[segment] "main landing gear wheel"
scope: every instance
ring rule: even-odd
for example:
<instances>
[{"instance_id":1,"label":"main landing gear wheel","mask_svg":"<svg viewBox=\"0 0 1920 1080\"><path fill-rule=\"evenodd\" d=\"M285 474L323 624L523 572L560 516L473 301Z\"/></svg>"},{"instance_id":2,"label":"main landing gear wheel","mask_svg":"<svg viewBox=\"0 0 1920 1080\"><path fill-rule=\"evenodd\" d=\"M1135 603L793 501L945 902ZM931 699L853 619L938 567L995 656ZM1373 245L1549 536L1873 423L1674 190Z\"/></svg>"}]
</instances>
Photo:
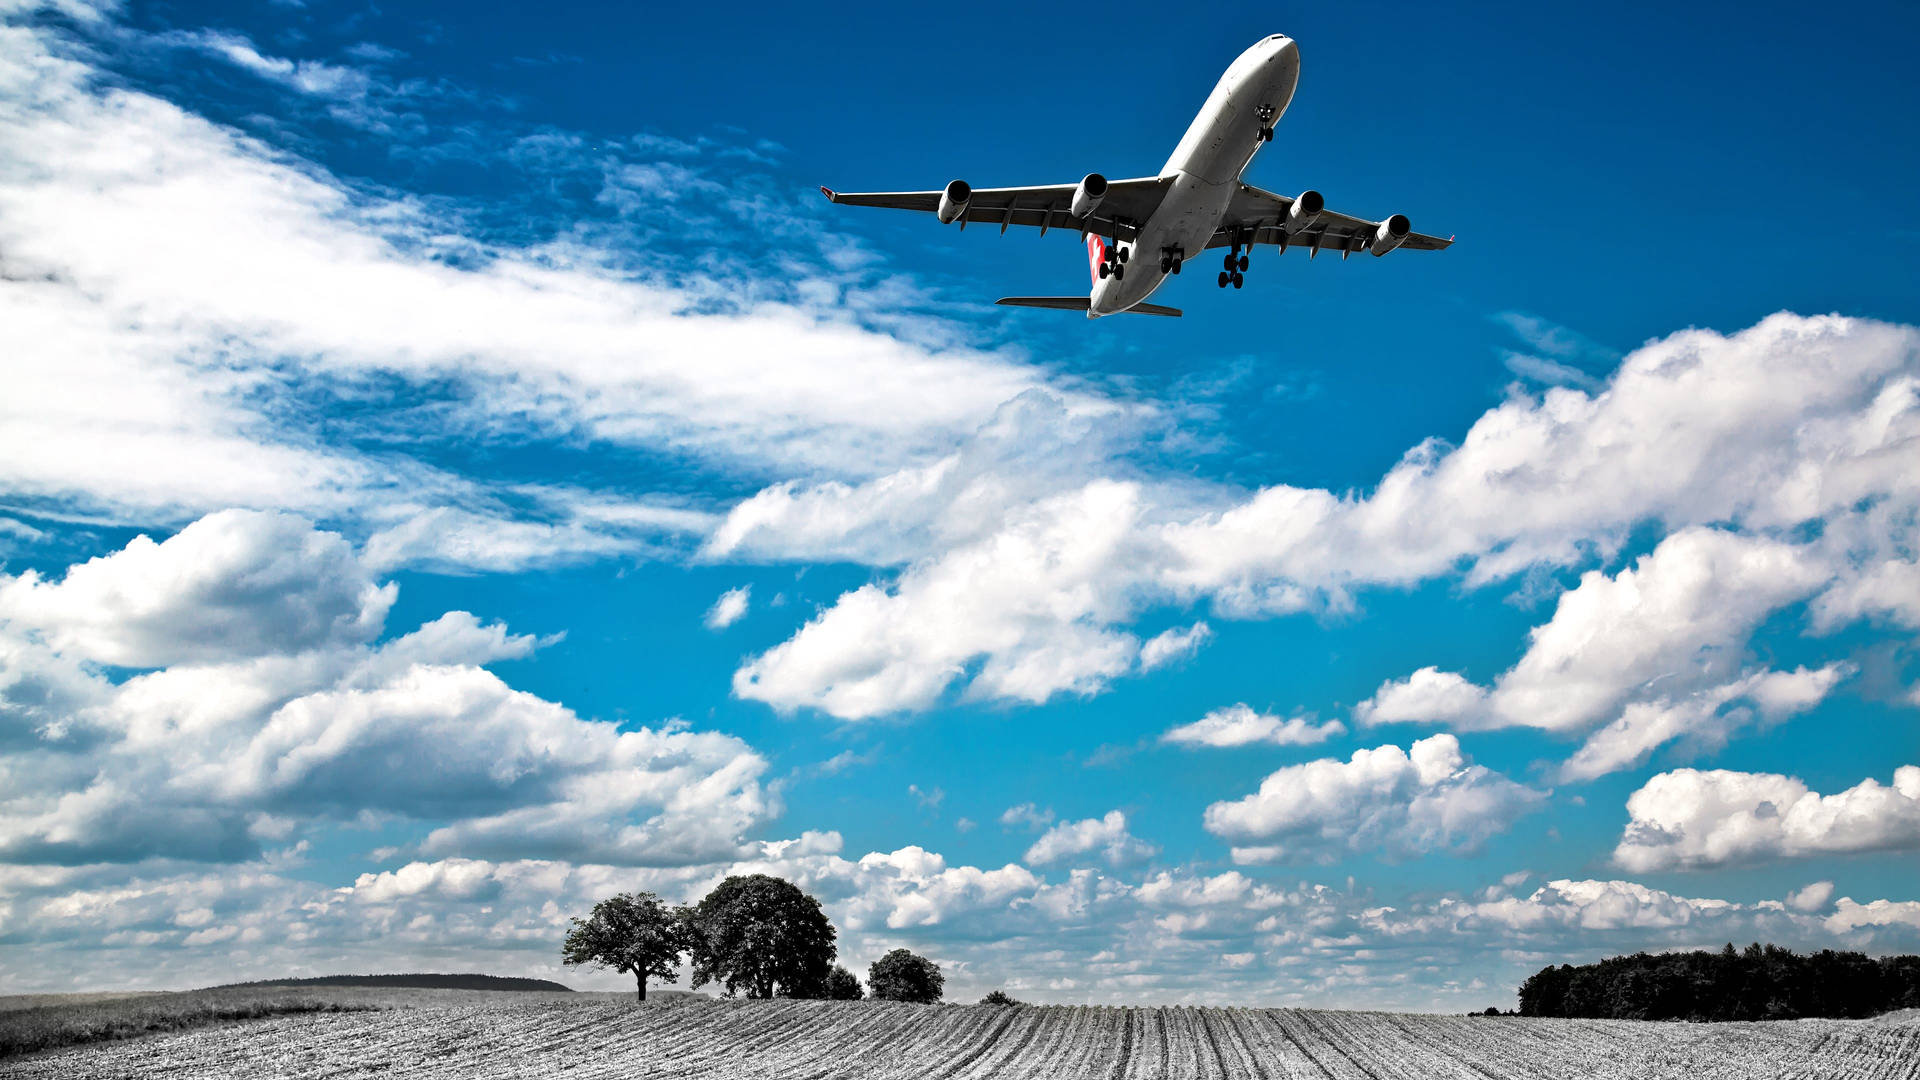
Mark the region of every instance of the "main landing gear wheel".
<instances>
[{"instance_id":1,"label":"main landing gear wheel","mask_svg":"<svg viewBox=\"0 0 1920 1080\"><path fill-rule=\"evenodd\" d=\"M1111 272L1111 267L1107 262L1103 261L1099 264L1098 271L1098 276L1102 279L1107 278Z\"/></svg>"},{"instance_id":2,"label":"main landing gear wheel","mask_svg":"<svg viewBox=\"0 0 1920 1080\"><path fill-rule=\"evenodd\" d=\"M1112 274L1115 280L1123 280L1125 267L1122 265L1115 265L1112 270Z\"/></svg>"},{"instance_id":3,"label":"main landing gear wheel","mask_svg":"<svg viewBox=\"0 0 1920 1080\"><path fill-rule=\"evenodd\" d=\"M1116 257L1119 263L1124 263L1128 261L1130 252L1128 248L1122 247L1116 247Z\"/></svg>"},{"instance_id":4,"label":"main landing gear wheel","mask_svg":"<svg viewBox=\"0 0 1920 1080\"><path fill-rule=\"evenodd\" d=\"M1238 289L1242 287L1244 278L1241 273L1236 272L1231 275L1231 283L1233 288Z\"/></svg>"},{"instance_id":5,"label":"main landing gear wheel","mask_svg":"<svg viewBox=\"0 0 1920 1080\"><path fill-rule=\"evenodd\" d=\"M1241 255L1237 261L1237 270L1244 272L1249 268L1249 258L1245 255Z\"/></svg>"},{"instance_id":6,"label":"main landing gear wheel","mask_svg":"<svg viewBox=\"0 0 1920 1080\"><path fill-rule=\"evenodd\" d=\"M1218 275L1217 283L1220 288L1226 288L1235 275L1228 272L1224 271Z\"/></svg>"},{"instance_id":7,"label":"main landing gear wheel","mask_svg":"<svg viewBox=\"0 0 1920 1080\"><path fill-rule=\"evenodd\" d=\"M1229 254L1224 257L1223 268L1230 273L1237 269L1238 261L1237 247L1234 252Z\"/></svg>"}]
</instances>

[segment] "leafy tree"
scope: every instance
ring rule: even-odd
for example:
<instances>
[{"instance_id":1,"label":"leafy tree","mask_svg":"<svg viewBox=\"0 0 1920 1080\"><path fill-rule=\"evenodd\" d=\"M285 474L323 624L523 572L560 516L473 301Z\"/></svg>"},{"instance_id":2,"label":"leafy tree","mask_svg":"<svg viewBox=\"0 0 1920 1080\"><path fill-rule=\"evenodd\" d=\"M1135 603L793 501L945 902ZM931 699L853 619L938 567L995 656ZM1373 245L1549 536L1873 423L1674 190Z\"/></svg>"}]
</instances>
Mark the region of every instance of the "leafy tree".
<instances>
[{"instance_id":1,"label":"leafy tree","mask_svg":"<svg viewBox=\"0 0 1920 1080\"><path fill-rule=\"evenodd\" d=\"M860 1000L865 996L865 992L858 978L843 966L835 965L826 977L824 997L831 1000Z\"/></svg>"},{"instance_id":2,"label":"leafy tree","mask_svg":"<svg viewBox=\"0 0 1920 1080\"><path fill-rule=\"evenodd\" d=\"M1813 1017L1862 1018L1920 1002L1920 957L1898 956L1872 958L1856 952L1821 951L1804 956L1776 946L1755 944L1738 951L1730 943L1720 951L1619 956L1580 967L1547 967L1526 980L1518 992L1522 1015L1593 1018L1712 1021L1808 1018Z\"/></svg>"},{"instance_id":3,"label":"leafy tree","mask_svg":"<svg viewBox=\"0 0 1920 1080\"><path fill-rule=\"evenodd\" d=\"M868 986L875 999L929 1004L939 1002L943 992L944 978L936 964L905 949L894 949L872 964L869 971Z\"/></svg>"},{"instance_id":4,"label":"leafy tree","mask_svg":"<svg viewBox=\"0 0 1920 1080\"><path fill-rule=\"evenodd\" d=\"M829 970L836 956L836 933L817 901L790 882L765 874L727 877L687 915L694 987L718 981L729 997L741 992L751 999L781 996L815 998L827 995Z\"/></svg>"},{"instance_id":5,"label":"leafy tree","mask_svg":"<svg viewBox=\"0 0 1920 1080\"><path fill-rule=\"evenodd\" d=\"M635 976L638 1000L645 1002L649 977L671 982L677 977L676 969L687 946L682 910L668 908L653 892L622 893L597 903L587 918L574 918L562 946L565 964L605 967Z\"/></svg>"},{"instance_id":6,"label":"leafy tree","mask_svg":"<svg viewBox=\"0 0 1920 1080\"><path fill-rule=\"evenodd\" d=\"M1018 1006L1024 1004L1000 989L992 990L980 1000L979 1005L1008 1006Z\"/></svg>"}]
</instances>

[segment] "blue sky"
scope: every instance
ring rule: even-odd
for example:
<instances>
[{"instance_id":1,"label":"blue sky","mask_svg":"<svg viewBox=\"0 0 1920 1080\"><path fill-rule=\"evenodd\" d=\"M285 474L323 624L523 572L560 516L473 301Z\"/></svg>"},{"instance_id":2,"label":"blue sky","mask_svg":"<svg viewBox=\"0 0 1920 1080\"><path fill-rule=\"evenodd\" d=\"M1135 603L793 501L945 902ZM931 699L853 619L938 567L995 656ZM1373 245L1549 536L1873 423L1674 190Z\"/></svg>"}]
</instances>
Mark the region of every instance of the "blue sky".
<instances>
[{"instance_id":1,"label":"blue sky","mask_svg":"<svg viewBox=\"0 0 1920 1080\"><path fill-rule=\"evenodd\" d=\"M1893 136L1920 96L1900 49L1916 15L1893 7L1752 9L1735 22L1671 5L1576 14L1526 6L1111 9L1118 35L1033 32L1022 8L822 18L820 11L356 4L0 5L0 330L10 391L0 413L0 970L21 989L199 984L247 975L423 966L553 975L565 916L620 887L691 899L732 870L783 872L825 898L855 969L897 944L935 955L962 996L1003 984L1034 1000L1275 1002L1438 1009L1501 1003L1541 963L1736 939L1911 952L1918 938L1920 405L1911 140ZM1373 218L1399 211L1455 248L1344 261L1256 253L1243 291L1182 278L1159 294L1186 318L1100 320L990 307L995 296L1081 290L1084 256L1070 238L952 230L911 215L828 206L814 191L1037 183L1153 173L1233 55L1276 30L1301 43L1297 98L1248 181Z\"/></svg>"}]
</instances>

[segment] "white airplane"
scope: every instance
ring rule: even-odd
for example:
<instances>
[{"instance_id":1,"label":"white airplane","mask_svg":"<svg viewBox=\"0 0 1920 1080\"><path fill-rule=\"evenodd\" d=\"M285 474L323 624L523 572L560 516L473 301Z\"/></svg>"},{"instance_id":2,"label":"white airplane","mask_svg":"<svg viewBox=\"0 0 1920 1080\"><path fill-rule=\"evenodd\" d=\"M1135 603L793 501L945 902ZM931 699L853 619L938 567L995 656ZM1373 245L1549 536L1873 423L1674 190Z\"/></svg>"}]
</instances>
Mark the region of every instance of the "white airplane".
<instances>
[{"instance_id":1,"label":"white airplane","mask_svg":"<svg viewBox=\"0 0 1920 1080\"><path fill-rule=\"evenodd\" d=\"M1010 225L1077 230L1086 243L1093 283L1088 297L1006 297L996 302L1002 305L1086 311L1089 318L1126 312L1179 317L1180 310L1144 302L1193 252L1228 247L1217 286L1240 288L1255 244L1306 248L1311 259L1322 249L1383 255L1393 249L1441 250L1453 241L1413 232L1408 217L1397 213L1378 223L1327 210L1322 195L1311 189L1291 198L1247 185L1239 179L1290 103L1299 77L1297 43L1283 35L1272 35L1249 48L1230 65L1158 176L1111 181L1093 172L1076 184L974 190L960 179L935 192L842 193L821 187L830 202L933 212L941 223L996 222L1003 234ZM1157 258L1157 270L1141 267L1141 253Z\"/></svg>"}]
</instances>

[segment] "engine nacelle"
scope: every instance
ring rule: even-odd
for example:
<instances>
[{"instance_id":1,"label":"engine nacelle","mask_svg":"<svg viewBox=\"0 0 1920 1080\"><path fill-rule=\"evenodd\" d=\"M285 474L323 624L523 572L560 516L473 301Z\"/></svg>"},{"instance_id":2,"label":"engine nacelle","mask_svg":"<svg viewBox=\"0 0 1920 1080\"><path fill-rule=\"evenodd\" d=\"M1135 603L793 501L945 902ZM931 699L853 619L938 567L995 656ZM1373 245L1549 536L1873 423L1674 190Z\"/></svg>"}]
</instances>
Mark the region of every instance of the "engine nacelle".
<instances>
[{"instance_id":1,"label":"engine nacelle","mask_svg":"<svg viewBox=\"0 0 1920 1080\"><path fill-rule=\"evenodd\" d=\"M1312 224L1325 209L1325 199L1319 192L1310 189L1303 192L1293 202L1288 211L1287 229L1289 233L1296 232Z\"/></svg>"},{"instance_id":2,"label":"engine nacelle","mask_svg":"<svg viewBox=\"0 0 1920 1080\"><path fill-rule=\"evenodd\" d=\"M1399 246L1411 234L1410 220L1405 215L1394 214L1380 224L1371 242L1370 249L1375 256L1379 256Z\"/></svg>"},{"instance_id":3,"label":"engine nacelle","mask_svg":"<svg viewBox=\"0 0 1920 1080\"><path fill-rule=\"evenodd\" d=\"M1090 173L1085 176L1076 189L1071 204L1070 214L1077 219L1084 219L1095 211L1107 193L1109 186L1108 181L1099 173Z\"/></svg>"},{"instance_id":4,"label":"engine nacelle","mask_svg":"<svg viewBox=\"0 0 1920 1080\"><path fill-rule=\"evenodd\" d=\"M970 186L964 181L956 179L950 182L943 191L937 209L937 218L943 224L948 224L959 218L966 212L972 193Z\"/></svg>"}]
</instances>

